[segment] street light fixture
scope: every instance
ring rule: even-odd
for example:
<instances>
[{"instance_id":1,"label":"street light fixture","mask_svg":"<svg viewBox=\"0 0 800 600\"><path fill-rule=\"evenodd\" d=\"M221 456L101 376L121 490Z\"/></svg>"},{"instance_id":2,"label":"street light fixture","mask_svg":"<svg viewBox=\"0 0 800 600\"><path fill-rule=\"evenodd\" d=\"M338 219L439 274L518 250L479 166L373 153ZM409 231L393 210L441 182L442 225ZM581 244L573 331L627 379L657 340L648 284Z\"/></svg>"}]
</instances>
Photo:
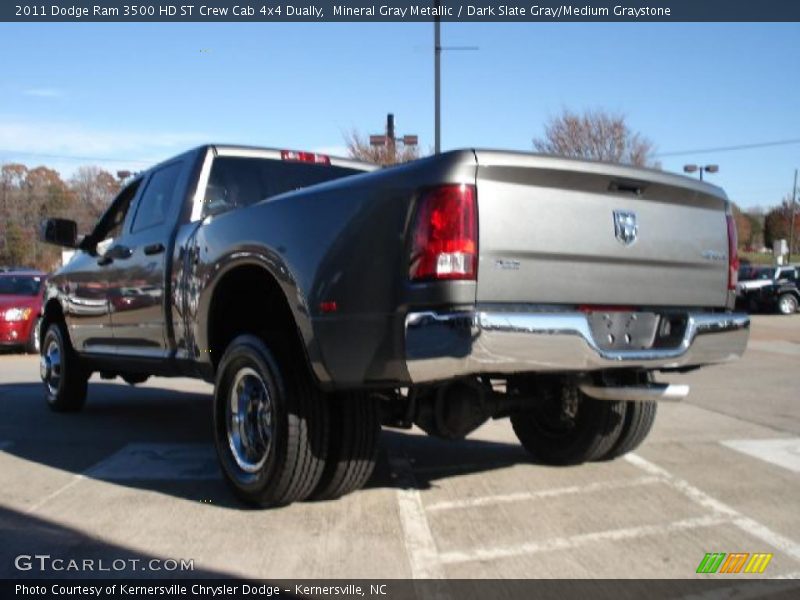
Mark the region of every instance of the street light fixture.
<instances>
[{"instance_id":1,"label":"street light fixture","mask_svg":"<svg viewBox=\"0 0 800 600\"><path fill-rule=\"evenodd\" d=\"M689 173L699 172L699 179L703 182L703 173L717 173L719 170L719 166L715 164L700 166L693 164L688 164L683 167L684 172Z\"/></svg>"},{"instance_id":2,"label":"street light fixture","mask_svg":"<svg viewBox=\"0 0 800 600\"><path fill-rule=\"evenodd\" d=\"M391 113L387 115L386 133L383 135L369 135L369 142L371 146L384 146L389 149L392 161L394 162L396 155L396 144L399 143L407 147L418 145L418 135L405 135L401 137L395 137L394 115Z\"/></svg>"}]
</instances>

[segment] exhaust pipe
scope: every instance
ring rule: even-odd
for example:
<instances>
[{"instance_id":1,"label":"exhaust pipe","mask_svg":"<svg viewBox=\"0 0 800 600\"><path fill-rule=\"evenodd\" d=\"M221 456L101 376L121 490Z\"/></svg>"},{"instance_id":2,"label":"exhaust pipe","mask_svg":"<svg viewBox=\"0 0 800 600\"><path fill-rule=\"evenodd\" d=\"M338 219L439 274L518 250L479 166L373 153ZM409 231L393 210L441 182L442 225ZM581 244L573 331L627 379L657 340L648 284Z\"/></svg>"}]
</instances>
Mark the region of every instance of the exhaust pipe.
<instances>
[{"instance_id":1,"label":"exhaust pipe","mask_svg":"<svg viewBox=\"0 0 800 600\"><path fill-rule=\"evenodd\" d=\"M578 387L581 392L593 399L613 401L635 401L639 402L656 401L679 402L688 396L690 389L688 385L651 383L643 385L629 386L601 386L584 383L579 383Z\"/></svg>"}]
</instances>

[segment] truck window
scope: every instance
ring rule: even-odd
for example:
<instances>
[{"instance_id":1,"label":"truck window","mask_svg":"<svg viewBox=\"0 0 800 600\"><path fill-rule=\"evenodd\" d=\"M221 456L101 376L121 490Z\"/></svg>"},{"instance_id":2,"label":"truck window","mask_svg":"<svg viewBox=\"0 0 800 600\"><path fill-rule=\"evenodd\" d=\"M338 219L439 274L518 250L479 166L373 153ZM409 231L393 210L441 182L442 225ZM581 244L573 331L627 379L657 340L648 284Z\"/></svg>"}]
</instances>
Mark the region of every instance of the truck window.
<instances>
[{"instance_id":1,"label":"truck window","mask_svg":"<svg viewBox=\"0 0 800 600\"><path fill-rule=\"evenodd\" d=\"M359 170L335 166L257 158L224 156L216 158L213 163L204 199L203 216L220 213L235 208L250 205L262 199L316 184L363 172Z\"/></svg>"},{"instance_id":2,"label":"truck window","mask_svg":"<svg viewBox=\"0 0 800 600\"><path fill-rule=\"evenodd\" d=\"M107 246L114 239L118 238L130 206L132 200L135 196L138 188L141 183L141 179L138 179L127 186L121 191L101 218L98 224L90 237L95 244L98 244L105 241Z\"/></svg>"},{"instance_id":3,"label":"truck window","mask_svg":"<svg viewBox=\"0 0 800 600\"><path fill-rule=\"evenodd\" d=\"M175 188L182 164L178 162L166 166L152 173L148 183L140 200L138 206L131 229L133 233L164 223L173 205Z\"/></svg>"}]
</instances>

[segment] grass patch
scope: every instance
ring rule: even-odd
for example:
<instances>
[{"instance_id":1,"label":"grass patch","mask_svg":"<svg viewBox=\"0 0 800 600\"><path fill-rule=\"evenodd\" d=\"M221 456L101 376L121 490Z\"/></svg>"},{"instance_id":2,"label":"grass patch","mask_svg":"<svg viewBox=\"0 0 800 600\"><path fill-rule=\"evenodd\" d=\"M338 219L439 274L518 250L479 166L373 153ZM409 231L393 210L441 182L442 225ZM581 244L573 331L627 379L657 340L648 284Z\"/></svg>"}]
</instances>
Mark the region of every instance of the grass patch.
<instances>
[{"instance_id":1,"label":"grass patch","mask_svg":"<svg viewBox=\"0 0 800 600\"><path fill-rule=\"evenodd\" d=\"M746 261L752 264L759 264L770 265L775 264L774 256L770 253L765 254L763 253L751 252L740 250L738 253L740 261Z\"/></svg>"}]
</instances>

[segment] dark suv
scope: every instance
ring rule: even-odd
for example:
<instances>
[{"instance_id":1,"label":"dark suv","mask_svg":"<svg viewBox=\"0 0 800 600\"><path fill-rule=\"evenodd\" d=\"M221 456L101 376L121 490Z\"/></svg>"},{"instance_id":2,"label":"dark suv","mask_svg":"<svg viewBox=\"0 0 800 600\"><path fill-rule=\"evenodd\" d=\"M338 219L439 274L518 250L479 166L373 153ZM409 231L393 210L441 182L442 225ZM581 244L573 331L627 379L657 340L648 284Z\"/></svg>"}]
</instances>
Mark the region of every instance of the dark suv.
<instances>
[{"instance_id":1,"label":"dark suv","mask_svg":"<svg viewBox=\"0 0 800 600\"><path fill-rule=\"evenodd\" d=\"M800 292L797 285L800 280L800 267L793 265L772 266L758 265L745 265L740 268L737 290L737 303L753 312L761 310L776 311L787 316L796 313L800 304Z\"/></svg>"}]
</instances>

